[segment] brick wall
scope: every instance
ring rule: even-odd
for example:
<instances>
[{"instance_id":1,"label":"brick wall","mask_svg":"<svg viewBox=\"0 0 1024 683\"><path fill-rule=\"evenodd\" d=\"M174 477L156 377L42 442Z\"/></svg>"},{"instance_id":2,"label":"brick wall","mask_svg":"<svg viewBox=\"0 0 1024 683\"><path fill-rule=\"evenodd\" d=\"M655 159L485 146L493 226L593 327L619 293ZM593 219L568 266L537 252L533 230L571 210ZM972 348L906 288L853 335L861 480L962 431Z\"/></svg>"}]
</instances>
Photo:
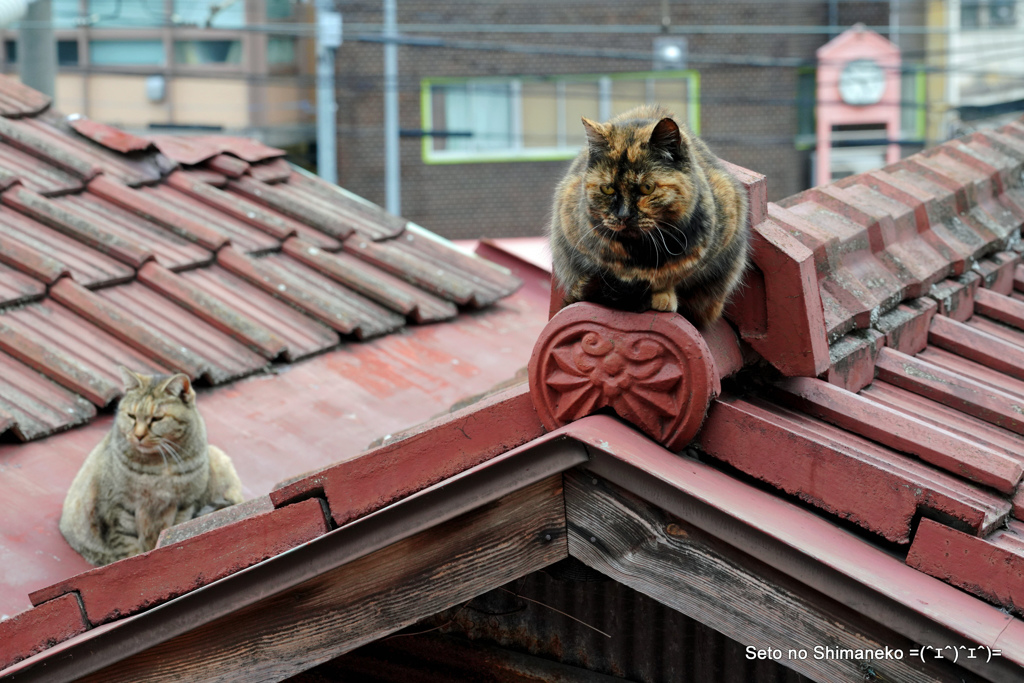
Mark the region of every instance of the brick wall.
<instances>
[{"instance_id":1,"label":"brick wall","mask_svg":"<svg viewBox=\"0 0 1024 683\"><path fill-rule=\"evenodd\" d=\"M795 149L797 68L701 63L700 57L768 56L810 60L827 37L821 34L761 35L689 35L690 67L701 72L701 131L712 149L725 159L768 176L769 199L779 199L804 189L808 172L808 152ZM422 160L420 139L401 138L402 214L449 238L536 235L546 231L554 185L567 168L569 161L518 162L427 165ZM382 88L383 46L348 38L338 53L338 117L339 183L375 202L384 204L383 92ZM517 76L609 73L650 70L651 60L530 55L496 51L404 46L399 47L400 128L421 130L420 85L423 78L450 76ZM606 0L565 0L531 3L404 0L398 3L398 24L586 24L659 25L660 2L648 2L642 7ZM827 23L828 2L791 1L778 3L724 1L669 4L673 24L818 25ZM651 54L653 35L618 33L595 35L427 32L415 33L449 40L618 49ZM381 24L382 2L342 2L338 5L344 16L347 37L359 33L359 24ZM880 26L888 20L885 3L840 2L840 25L861 21Z\"/></svg>"}]
</instances>

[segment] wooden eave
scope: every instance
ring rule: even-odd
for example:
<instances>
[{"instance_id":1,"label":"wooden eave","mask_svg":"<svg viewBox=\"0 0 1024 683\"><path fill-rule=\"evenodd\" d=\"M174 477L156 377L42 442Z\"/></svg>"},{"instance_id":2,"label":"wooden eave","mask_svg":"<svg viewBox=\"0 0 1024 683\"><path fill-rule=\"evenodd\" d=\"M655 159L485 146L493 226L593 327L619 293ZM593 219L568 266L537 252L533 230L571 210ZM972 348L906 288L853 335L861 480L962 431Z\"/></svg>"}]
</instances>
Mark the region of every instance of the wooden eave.
<instances>
[{"instance_id":1,"label":"wooden eave","mask_svg":"<svg viewBox=\"0 0 1024 683\"><path fill-rule=\"evenodd\" d=\"M691 459L681 458L614 418L599 415L581 419L268 560L141 613L86 632L8 669L8 681L238 680L266 681L283 679L570 556L624 584L709 625L746 645L786 649L821 644L853 649L904 648L904 659L875 661L871 668L881 680L1018 680L1024 647L1020 621L908 566L864 540L807 511ZM961 659L959 665L914 661L905 654L916 643L998 647L1003 654L986 663ZM818 680L864 680L863 664L856 660L785 660L795 670Z\"/></svg>"}]
</instances>

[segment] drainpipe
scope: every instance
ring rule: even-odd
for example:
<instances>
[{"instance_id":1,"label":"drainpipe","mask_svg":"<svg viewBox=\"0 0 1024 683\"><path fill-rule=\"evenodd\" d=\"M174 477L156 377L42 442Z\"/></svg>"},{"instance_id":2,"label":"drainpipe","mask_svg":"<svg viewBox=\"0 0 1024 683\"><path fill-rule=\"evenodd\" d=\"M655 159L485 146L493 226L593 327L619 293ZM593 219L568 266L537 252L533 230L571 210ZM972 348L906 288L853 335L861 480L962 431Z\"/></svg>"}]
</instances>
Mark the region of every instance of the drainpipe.
<instances>
[{"instance_id":1,"label":"drainpipe","mask_svg":"<svg viewBox=\"0 0 1024 683\"><path fill-rule=\"evenodd\" d=\"M342 15L333 9L332 0L317 0L316 45L317 65L316 69L317 113L317 170L321 178L333 184L337 184L337 158L336 119L337 105L335 83L335 69L336 51L342 42Z\"/></svg>"},{"instance_id":2,"label":"drainpipe","mask_svg":"<svg viewBox=\"0 0 1024 683\"><path fill-rule=\"evenodd\" d=\"M401 214L400 162L399 147L399 114L397 44L393 41L397 37L396 0L384 0L383 6L384 24L384 126L385 148L385 194L387 211L396 216Z\"/></svg>"},{"instance_id":3,"label":"drainpipe","mask_svg":"<svg viewBox=\"0 0 1024 683\"><path fill-rule=\"evenodd\" d=\"M56 47L53 30L51 0L35 0L28 5L18 33L17 53L18 69L21 82L51 97L55 96L56 60Z\"/></svg>"}]
</instances>

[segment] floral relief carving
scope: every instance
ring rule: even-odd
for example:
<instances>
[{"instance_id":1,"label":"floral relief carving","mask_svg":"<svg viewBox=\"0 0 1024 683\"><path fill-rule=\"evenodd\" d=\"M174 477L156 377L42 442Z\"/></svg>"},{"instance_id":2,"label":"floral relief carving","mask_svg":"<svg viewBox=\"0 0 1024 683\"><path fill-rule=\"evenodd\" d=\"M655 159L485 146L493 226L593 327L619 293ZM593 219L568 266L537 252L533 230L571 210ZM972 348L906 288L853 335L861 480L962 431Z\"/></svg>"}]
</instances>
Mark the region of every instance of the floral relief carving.
<instances>
[{"instance_id":1,"label":"floral relief carving","mask_svg":"<svg viewBox=\"0 0 1024 683\"><path fill-rule=\"evenodd\" d=\"M654 312L639 314L627 313L584 303L567 307L550 321L539 339L530 364L531 391L542 419L550 429L608 408L662 444L681 448L698 430L710 399L717 391L717 377L707 348L698 332L679 315Z\"/></svg>"}]
</instances>

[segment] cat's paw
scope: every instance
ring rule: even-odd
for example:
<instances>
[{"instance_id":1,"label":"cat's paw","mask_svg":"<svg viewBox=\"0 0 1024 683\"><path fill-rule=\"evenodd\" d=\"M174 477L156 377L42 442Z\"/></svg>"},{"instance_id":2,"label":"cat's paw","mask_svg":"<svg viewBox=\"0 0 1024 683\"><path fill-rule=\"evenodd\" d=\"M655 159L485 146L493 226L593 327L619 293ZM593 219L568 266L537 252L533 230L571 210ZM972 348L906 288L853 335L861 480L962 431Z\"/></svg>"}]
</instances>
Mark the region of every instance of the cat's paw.
<instances>
[{"instance_id":1,"label":"cat's paw","mask_svg":"<svg viewBox=\"0 0 1024 683\"><path fill-rule=\"evenodd\" d=\"M676 294L674 290L667 290L654 293L652 297L651 308L654 310L669 312L675 312L678 304Z\"/></svg>"}]
</instances>

